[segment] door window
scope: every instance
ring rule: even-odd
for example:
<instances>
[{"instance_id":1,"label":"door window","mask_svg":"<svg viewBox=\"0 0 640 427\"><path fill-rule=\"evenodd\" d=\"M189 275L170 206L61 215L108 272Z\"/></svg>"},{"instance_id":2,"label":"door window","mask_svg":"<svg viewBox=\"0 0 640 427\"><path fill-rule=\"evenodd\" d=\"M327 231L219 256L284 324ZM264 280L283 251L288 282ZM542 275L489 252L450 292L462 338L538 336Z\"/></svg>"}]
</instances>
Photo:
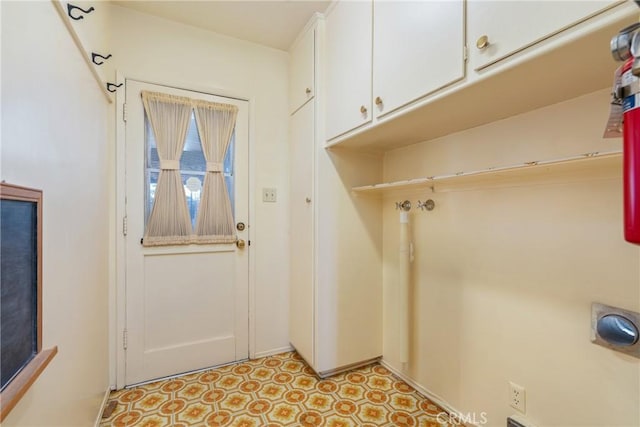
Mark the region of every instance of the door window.
<instances>
[{"instance_id":1,"label":"door window","mask_svg":"<svg viewBox=\"0 0 640 427\"><path fill-rule=\"evenodd\" d=\"M180 170L186 199L193 229L195 229L196 216L199 208L202 186L206 172L206 161L202 150L202 146L195 119L194 113L192 111L184 148L180 160ZM155 140L150 122L145 113L145 226L153 207L155 191L160 170L160 164ZM235 218L234 158L235 154L235 130L225 156L223 171L227 190L231 204L232 212Z\"/></svg>"}]
</instances>

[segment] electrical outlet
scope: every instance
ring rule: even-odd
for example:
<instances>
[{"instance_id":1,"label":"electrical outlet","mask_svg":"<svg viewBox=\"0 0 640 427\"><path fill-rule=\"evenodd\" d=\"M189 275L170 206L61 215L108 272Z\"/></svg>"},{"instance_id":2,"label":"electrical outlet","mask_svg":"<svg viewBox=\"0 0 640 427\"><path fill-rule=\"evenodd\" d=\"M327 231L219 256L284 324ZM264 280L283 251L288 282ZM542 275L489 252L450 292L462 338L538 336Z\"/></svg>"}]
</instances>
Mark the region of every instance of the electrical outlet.
<instances>
[{"instance_id":1,"label":"electrical outlet","mask_svg":"<svg viewBox=\"0 0 640 427\"><path fill-rule=\"evenodd\" d=\"M525 401L526 403L525 394L525 389L521 386L512 382L509 382L509 402L510 406L524 414L526 408Z\"/></svg>"},{"instance_id":2,"label":"electrical outlet","mask_svg":"<svg viewBox=\"0 0 640 427\"><path fill-rule=\"evenodd\" d=\"M277 192L276 188L263 188L262 193L263 191L263 202L276 202L277 200Z\"/></svg>"}]
</instances>

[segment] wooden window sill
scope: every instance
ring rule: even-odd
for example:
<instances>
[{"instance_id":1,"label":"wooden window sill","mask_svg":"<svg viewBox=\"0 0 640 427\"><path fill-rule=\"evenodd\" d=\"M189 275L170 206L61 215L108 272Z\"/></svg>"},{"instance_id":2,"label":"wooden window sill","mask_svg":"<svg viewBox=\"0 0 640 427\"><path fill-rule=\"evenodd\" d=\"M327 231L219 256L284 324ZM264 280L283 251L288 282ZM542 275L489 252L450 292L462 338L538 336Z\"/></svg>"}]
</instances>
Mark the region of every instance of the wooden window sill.
<instances>
[{"instance_id":1,"label":"wooden window sill","mask_svg":"<svg viewBox=\"0 0 640 427\"><path fill-rule=\"evenodd\" d=\"M56 354L58 350L57 346L52 348L43 350L36 355L18 374L6 387L0 394L0 422L4 419L35 381Z\"/></svg>"}]
</instances>

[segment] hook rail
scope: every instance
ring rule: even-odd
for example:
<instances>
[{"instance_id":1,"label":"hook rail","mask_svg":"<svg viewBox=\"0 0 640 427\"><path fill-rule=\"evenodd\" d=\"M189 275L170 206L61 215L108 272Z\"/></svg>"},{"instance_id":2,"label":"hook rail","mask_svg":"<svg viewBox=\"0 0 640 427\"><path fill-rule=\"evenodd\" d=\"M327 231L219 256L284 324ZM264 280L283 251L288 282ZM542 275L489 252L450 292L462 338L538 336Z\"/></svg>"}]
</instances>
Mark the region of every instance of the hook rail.
<instances>
[{"instance_id":1,"label":"hook rail","mask_svg":"<svg viewBox=\"0 0 640 427\"><path fill-rule=\"evenodd\" d=\"M100 54L93 52L92 53L92 62L96 65L100 65L104 64L105 61L112 57L112 54L108 54L107 56L104 56ZM97 58L102 59L99 63Z\"/></svg>"},{"instance_id":2,"label":"hook rail","mask_svg":"<svg viewBox=\"0 0 640 427\"><path fill-rule=\"evenodd\" d=\"M117 85L113 83L107 82L106 86L108 91L114 93L112 92L116 92L117 88L121 87L123 84L124 83L117 84Z\"/></svg>"},{"instance_id":3,"label":"hook rail","mask_svg":"<svg viewBox=\"0 0 640 427\"><path fill-rule=\"evenodd\" d=\"M94 11L94 7L90 7L89 9L85 10L81 8L70 3L67 3L67 13L70 18L74 20L79 20L84 19L84 15L80 15L74 16L71 11L77 10L81 12L86 15Z\"/></svg>"}]
</instances>

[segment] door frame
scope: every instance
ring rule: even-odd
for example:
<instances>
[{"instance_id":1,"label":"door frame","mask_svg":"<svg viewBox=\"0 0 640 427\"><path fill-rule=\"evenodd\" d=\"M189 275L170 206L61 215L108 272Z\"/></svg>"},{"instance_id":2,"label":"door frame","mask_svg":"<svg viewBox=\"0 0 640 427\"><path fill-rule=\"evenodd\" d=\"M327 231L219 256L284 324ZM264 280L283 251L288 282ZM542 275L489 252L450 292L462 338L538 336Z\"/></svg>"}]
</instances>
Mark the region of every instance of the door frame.
<instances>
[{"instance_id":1,"label":"door frame","mask_svg":"<svg viewBox=\"0 0 640 427\"><path fill-rule=\"evenodd\" d=\"M126 356L124 348L124 332L126 324L126 243L123 233L123 220L125 216L126 182L126 130L123 118L125 100L126 102L125 90L117 90L115 98L115 143L112 152L115 176L113 176L112 183L115 187L111 193L112 202L115 207L111 213L110 269L112 276L109 281L109 381L112 389L122 389L125 384L125 376ZM249 241L254 234L251 228L255 223L255 164L254 147L255 123L255 102L253 98L226 90L196 83L168 82L163 80L151 79L116 71L116 84L123 84L122 88L126 89L126 79L142 82L247 101L249 105L248 154L248 206L249 214L248 235ZM249 244L245 249L249 258L248 287L248 333L249 359L255 358L255 260Z\"/></svg>"}]
</instances>

